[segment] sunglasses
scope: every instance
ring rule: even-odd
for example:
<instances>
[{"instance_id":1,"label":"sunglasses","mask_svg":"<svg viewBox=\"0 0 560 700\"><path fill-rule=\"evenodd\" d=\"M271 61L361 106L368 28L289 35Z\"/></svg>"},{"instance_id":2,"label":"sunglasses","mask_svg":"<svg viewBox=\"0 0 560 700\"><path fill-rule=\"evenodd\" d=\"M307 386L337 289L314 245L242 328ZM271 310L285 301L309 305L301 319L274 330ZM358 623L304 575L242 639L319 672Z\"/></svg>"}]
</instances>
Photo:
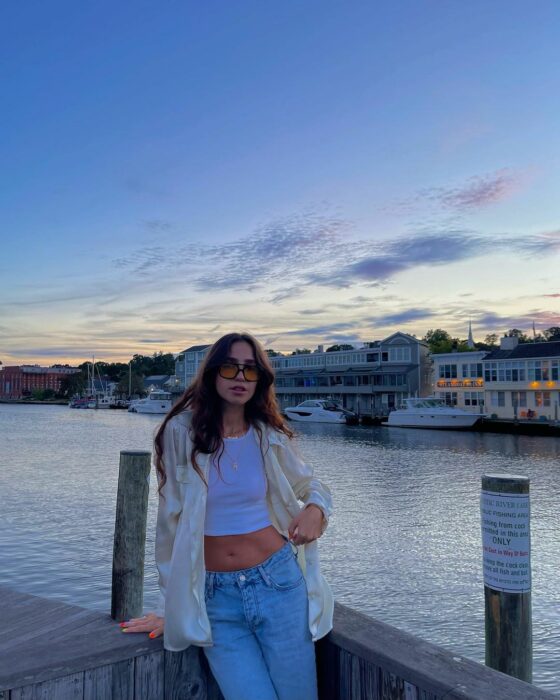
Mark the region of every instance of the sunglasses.
<instances>
[{"instance_id":1,"label":"sunglasses","mask_svg":"<svg viewBox=\"0 0 560 700\"><path fill-rule=\"evenodd\" d=\"M227 362L219 366L218 371L220 377L231 380L236 378L240 370L242 371L244 379L249 382L254 382L258 381L260 374L259 366L253 365L249 365Z\"/></svg>"}]
</instances>

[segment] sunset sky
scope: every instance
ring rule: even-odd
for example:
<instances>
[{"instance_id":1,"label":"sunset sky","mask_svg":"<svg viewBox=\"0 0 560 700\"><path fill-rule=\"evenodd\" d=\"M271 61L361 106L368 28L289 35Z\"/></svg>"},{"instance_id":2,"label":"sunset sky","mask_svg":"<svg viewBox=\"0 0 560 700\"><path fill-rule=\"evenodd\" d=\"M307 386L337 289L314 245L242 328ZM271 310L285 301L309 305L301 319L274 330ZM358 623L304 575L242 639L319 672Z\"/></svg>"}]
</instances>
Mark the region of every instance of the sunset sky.
<instances>
[{"instance_id":1,"label":"sunset sky","mask_svg":"<svg viewBox=\"0 0 560 700\"><path fill-rule=\"evenodd\" d=\"M560 4L557 0L521 1L397 0L393 2L312 0L122 1L31 0L2 6L0 21L2 85L0 160L0 360L5 364L39 363L126 360L136 353L176 352L238 329L251 331L268 347L283 351L323 344L378 340L397 330L422 336L437 326L464 338L471 318L476 341L491 332L560 326Z\"/></svg>"}]
</instances>

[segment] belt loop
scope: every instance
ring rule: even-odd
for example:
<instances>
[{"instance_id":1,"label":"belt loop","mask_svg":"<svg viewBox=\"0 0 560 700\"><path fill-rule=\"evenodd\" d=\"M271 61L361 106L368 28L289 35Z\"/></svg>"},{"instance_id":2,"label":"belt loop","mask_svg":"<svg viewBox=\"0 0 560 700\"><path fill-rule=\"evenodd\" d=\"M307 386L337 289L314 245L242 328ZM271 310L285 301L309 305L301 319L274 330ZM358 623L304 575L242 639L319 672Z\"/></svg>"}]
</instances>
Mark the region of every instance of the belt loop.
<instances>
[{"instance_id":1,"label":"belt loop","mask_svg":"<svg viewBox=\"0 0 560 700\"><path fill-rule=\"evenodd\" d=\"M215 585L215 573L213 572L208 572L207 575L206 585L207 591L207 596L209 599L213 597Z\"/></svg>"},{"instance_id":2,"label":"belt loop","mask_svg":"<svg viewBox=\"0 0 560 700\"><path fill-rule=\"evenodd\" d=\"M265 569L262 565L258 564L257 568L267 586L271 587L271 581Z\"/></svg>"}]
</instances>

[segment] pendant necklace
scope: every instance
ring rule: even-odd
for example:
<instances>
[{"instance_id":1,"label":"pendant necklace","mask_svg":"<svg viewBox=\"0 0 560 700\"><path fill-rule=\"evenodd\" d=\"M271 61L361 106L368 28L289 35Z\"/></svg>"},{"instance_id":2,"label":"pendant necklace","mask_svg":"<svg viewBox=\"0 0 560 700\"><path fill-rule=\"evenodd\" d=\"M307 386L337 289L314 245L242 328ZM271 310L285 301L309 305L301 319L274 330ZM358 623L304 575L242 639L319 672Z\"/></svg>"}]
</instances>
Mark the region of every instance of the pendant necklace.
<instances>
[{"instance_id":1,"label":"pendant necklace","mask_svg":"<svg viewBox=\"0 0 560 700\"><path fill-rule=\"evenodd\" d=\"M233 470L237 472L239 464L240 459L244 451L247 444L246 442L244 443L236 456L234 458L229 451L226 446L225 439L223 445L224 451L228 457L231 461ZM249 432L250 428L244 435L234 438L228 438L231 439L241 439L247 437Z\"/></svg>"}]
</instances>

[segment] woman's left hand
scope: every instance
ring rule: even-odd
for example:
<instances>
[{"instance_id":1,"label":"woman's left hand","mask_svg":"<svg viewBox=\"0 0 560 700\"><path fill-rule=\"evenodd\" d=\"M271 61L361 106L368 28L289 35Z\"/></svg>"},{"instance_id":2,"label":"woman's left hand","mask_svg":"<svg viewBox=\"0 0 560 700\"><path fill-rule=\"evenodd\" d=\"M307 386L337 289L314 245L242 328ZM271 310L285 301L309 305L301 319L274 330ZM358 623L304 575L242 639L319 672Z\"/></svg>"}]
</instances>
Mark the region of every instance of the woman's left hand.
<instances>
[{"instance_id":1,"label":"woman's left hand","mask_svg":"<svg viewBox=\"0 0 560 700\"><path fill-rule=\"evenodd\" d=\"M288 531L290 540L296 545L302 545L313 541L319 538L322 534L323 514L322 510L314 504L310 504L302 510L291 522Z\"/></svg>"}]
</instances>

